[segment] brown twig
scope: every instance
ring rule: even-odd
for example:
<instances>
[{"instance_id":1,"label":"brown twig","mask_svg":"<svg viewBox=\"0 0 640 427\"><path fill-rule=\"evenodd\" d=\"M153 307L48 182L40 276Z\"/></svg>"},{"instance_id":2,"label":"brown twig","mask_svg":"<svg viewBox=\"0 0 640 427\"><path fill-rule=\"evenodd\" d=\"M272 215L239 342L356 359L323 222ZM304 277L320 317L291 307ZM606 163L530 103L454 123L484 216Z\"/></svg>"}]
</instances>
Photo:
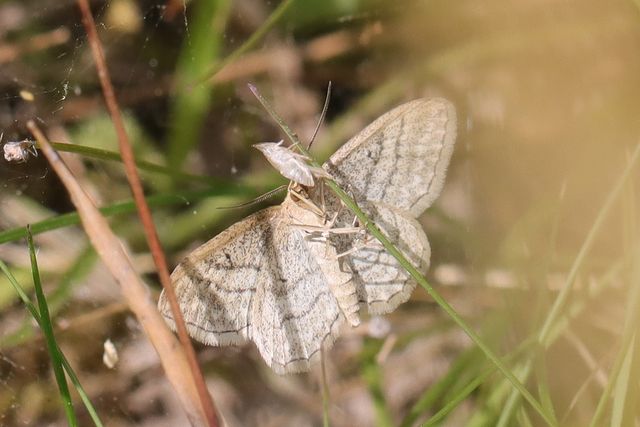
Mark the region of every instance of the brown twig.
<instances>
[{"instance_id":1,"label":"brown twig","mask_svg":"<svg viewBox=\"0 0 640 427\"><path fill-rule=\"evenodd\" d=\"M191 423L200 426L206 425L198 401L198 392L192 378L184 373L189 371L189 363L186 355L174 336L168 328L150 296L149 290L137 274L128 255L104 218L63 161L37 126L31 119L27 126L39 144L40 148L67 189L82 221L83 226L93 246L120 286L123 296L143 328L158 354L168 379L174 387Z\"/></svg>"},{"instance_id":2,"label":"brown twig","mask_svg":"<svg viewBox=\"0 0 640 427\"><path fill-rule=\"evenodd\" d=\"M180 341L186 353L193 379L197 388L200 403L209 426L218 426L218 420L212 398L208 391L201 371L198 365L195 352L191 344L170 278L165 256L160 244L150 211L145 199L143 190L135 164L134 157L117 103L107 67L105 58L90 9L88 0L76 0L82 13L82 21L86 31L107 106L118 137L119 147L124 164L127 178L129 182L150 249L154 260L161 283L166 293L175 321Z\"/></svg>"}]
</instances>

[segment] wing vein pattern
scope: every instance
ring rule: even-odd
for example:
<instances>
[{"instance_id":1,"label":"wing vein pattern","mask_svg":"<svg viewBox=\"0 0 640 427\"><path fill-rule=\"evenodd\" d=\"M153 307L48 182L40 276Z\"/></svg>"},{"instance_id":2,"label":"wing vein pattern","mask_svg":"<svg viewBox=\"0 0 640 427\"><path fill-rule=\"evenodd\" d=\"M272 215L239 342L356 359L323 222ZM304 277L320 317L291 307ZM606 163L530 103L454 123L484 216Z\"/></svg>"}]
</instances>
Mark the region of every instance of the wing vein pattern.
<instances>
[{"instance_id":1,"label":"wing vein pattern","mask_svg":"<svg viewBox=\"0 0 640 427\"><path fill-rule=\"evenodd\" d=\"M456 137L456 116L454 106L445 99L435 98L427 100L417 100L397 107L379 118L339 149L323 167L332 175L341 187L349 191L358 204L417 268L424 272L429 265L430 251L428 240L417 219L433 202L441 191ZM369 245L344 260L355 276L361 305L366 306L374 314L390 312L409 298L416 284L392 256L381 248ZM354 244L348 236L335 236L334 241L339 252L346 251ZM336 227L347 226L354 218L346 211L341 215ZM334 210L340 202L335 196L329 194L327 204Z\"/></svg>"}]
</instances>

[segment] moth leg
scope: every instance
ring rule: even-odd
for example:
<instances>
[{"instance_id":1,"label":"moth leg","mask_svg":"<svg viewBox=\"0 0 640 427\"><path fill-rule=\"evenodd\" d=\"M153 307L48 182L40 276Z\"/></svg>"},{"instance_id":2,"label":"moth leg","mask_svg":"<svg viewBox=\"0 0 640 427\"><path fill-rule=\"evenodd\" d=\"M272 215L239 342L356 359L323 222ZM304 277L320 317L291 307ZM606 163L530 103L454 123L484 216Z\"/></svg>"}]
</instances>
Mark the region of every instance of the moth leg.
<instances>
[{"instance_id":1,"label":"moth leg","mask_svg":"<svg viewBox=\"0 0 640 427\"><path fill-rule=\"evenodd\" d=\"M377 240L372 238L370 235L366 235L363 241L355 244L349 249L336 255L337 260L338 259L356 252L362 249L376 247L380 247L381 245Z\"/></svg>"},{"instance_id":2,"label":"moth leg","mask_svg":"<svg viewBox=\"0 0 640 427\"><path fill-rule=\"evenodd\" d=\"M289 190L290 194L294 195L299 201L309 208L310 211L320 218L325 218L326 212L318 206L306 196L302 194L294 188L290 187Z\"/></svg>"},{"instance_id":3,"label":"moth leg","mask_svg":"<svg viewBox=\"0 0 640 427\"><path fill-rule=\"evenodd\" d=\"M320 201L321 205L323 210L326 210L325 193L325 188L324 181L321 180L319 183Z\"/></svg>"}]
</instances>

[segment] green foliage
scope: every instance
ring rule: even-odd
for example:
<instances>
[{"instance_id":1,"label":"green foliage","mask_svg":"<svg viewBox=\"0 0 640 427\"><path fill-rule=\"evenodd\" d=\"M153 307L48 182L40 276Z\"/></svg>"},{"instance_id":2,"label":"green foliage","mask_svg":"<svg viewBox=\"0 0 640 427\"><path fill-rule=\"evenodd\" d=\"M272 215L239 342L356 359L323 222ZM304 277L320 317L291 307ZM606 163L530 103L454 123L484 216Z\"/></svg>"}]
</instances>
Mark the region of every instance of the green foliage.
<instances>
[{"instance_id":1,"label":"green foliage","mask_svg":"<svg viewBox=\"0 0 640 427\"><path fill-rule=\"evenodd\" d=\"M221 45L231 2L227 0L201 1L195 4L188 35L185 39L176 71L177 88L187 88L178 92L172 103L172 121L168 137L169 146L168 155L169 162L174 170L180 169L187 155L196 145L200 139L200 131L206 114L209 110L214 95L213 88L209 85L193 85L193 81L205 73L212 62L218 59L221 54Z\"/></svg>"}]
</instances>

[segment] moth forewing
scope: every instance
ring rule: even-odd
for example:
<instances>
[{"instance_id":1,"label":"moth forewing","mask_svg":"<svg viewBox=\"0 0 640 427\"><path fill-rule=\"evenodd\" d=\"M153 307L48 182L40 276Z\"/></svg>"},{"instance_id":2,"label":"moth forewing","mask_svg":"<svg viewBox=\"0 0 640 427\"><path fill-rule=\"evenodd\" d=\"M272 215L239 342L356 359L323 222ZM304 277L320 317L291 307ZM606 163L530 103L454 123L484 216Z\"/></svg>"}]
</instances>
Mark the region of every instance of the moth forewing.
<instances>
[{"instance_id":1,"label":"moth forewing","mask_svg":"<svg viewBox=\"0 0 640 427\"><path fill-rule=\"evenodd\" d=\"M382 202L403 211L410 211L413 217L418 217L429 207L441 192L446 172L455 144L457 120L454 106L444 98L432 98L415 100L399 106L378 118L336 151L322 167L340 184L351 190L356 201Z\"/></svg>"}]
</instances>

